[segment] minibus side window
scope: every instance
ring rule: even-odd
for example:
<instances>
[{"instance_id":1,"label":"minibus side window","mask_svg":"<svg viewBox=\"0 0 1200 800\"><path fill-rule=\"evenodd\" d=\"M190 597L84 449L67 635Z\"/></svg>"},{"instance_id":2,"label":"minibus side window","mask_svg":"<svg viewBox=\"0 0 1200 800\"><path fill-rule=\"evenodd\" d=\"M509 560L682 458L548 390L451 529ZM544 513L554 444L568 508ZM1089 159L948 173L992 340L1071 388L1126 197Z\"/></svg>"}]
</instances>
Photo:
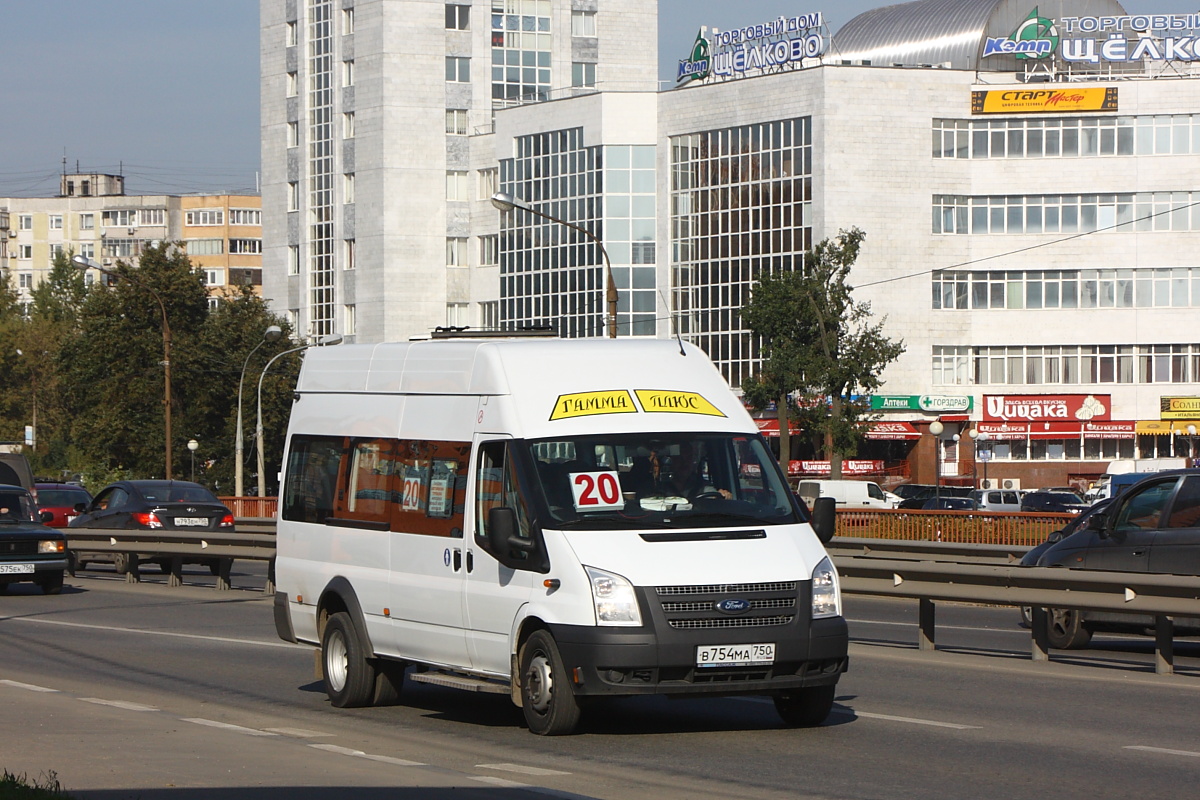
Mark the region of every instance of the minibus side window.
<instances>
[{"instance_id":1,"label":"minibus side window","mask_svg":"<svg viewBox=\"0 0 1200 800\"><path fill-rule=\"evenodd\" d=\"M467 468L470 449L470 443L421 440L400 440L397 444L394 467L395 481L392 493L392 530L398 532L461 538L464 519Z\"/></svg>"},{"instance_id":2,"label":"minibus side window","mask_svg":"<svg viewBox=\"0 0 1200 800\"><path fill-rule=\"evenodd\" d=\"M283 519L302 522L323 523L334 514L335 488L338 484L339 469L346 449L345 439L339 437L294 436L289 451L282 514Z\"/></svg>"},{"instance_id":3,"label":"minibus side window","mask_svg":"<svg viewBox=\"0 0 1200 800\"><path fill-rule=\"evenodd\" d=\"M516 534L522 539L532 539L532 533L528 512L514 462L505 441L483 443L479 450L476 497L476 543L489 550L486 527L489 512L492 508L505 507L512 509L516 518Z\"/></svg>"},{"instance_id":4,"label":"minibus side window","mask_svg":"<svg viewBox=\"0 0 1200 800\"><path fill-rule=\"evenodd\" d=\"M350 458L347 473L348 486L339 490L335 505L336 518L382 523L386 525L389 519L389 501L394 485L394 462L395 440L385 439L365 439L351 441Z\"/></svg>"}]
</instances>

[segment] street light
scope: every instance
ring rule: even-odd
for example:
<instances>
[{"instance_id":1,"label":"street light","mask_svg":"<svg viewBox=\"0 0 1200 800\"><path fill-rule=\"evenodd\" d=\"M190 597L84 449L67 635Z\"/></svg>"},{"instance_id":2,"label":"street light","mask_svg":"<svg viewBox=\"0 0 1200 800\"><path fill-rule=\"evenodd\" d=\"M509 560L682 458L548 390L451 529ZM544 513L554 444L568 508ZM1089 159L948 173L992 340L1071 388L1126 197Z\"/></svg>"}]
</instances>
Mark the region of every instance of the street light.
<instances>
[{"instance_id":1,"label":"street light","mask_svg":"<svg viewBox=\"0 0 1200 800\"><path fill-rule=\"evenodd\" d=\"M197 439L190 439L187 443L187 447L190 452L191 458L191 481L195 483L195 453L199 446Z\"/></svg>"},{"instance_id":2,"label":"street light","mask_svg":"<svg viewBox=\"0 0 1200 800\"><path fill-rule=\"evenodd\" d=\"M978 449L978 442L979 432L976 428L972 428L968 431L968 435L972 443L972 484L973 488L978 488L977 473Z\"/></svg>"},{"instance_id":3,"label":"street light","mask_svg":"<svg viewBox=\"0 0 1200 800\"><path fill-rule=\"evenodd\" d=\"M935 438L935 498L940 502L940 487L941 435L944 431L944 426L940 419L936 419L929 425L929 431Z\"/></svg>"},{"instance_id":4,"label":"street light","mask_svg":"<svg viewBox=\"0 0 1200 800\"><path fill-rule=\"evenodd\" d=\"M1197 426L1194 424L1188 424L1186 429L1189 437L1189 452L1190 464L1193 468L1198 465L1198 460L1196 456L1195 445L1195 437L1197 433Z\"/></svg>"},{"instance_id":5,"label":"street light","mask_svg":"<svg viewBox=\"0 0 1200 800\"><path fill-rule=\"evenodd\" d=\"M259 497L264 497L266 493L265 486L265 461L263 435L262 410L262 390L263 380L271 365L282 356L301 351L314 346L333 346L341 343L343 336L336 334L321 336L317 341L284 351L277 354L269 360L263 369L258 382L257 403L257 418L255 431L257 450L257 484Z\"/></svg>"},{"instance_id":6,"label":"street light","mask_svg":"<svg viewBox=\"0 0 1200 800\"><path fill-rule=\"evenodd\" d=\"M990 435L985 431L978 433L977 440L978 444L983 447L979 454L979 458L983 461L984 469L984 474L983 481L987 488L992 488L988 481L987 470L992 454Z\"/></svg>"},{"instance_id":7,"label":"street light","mask_svg":"<svg viewBox=\"0 0 1200 800\"><path fill-rule=\"evenodd\" d=\"M264 344L278 340L282 334L281 327L272 324L265 330L262 340L252 348L244 361L238 386L238 395L235 446L235 494L239 497L243 497L244 485L243 430L242 408L243 382L249 360L256 350Z\"/></svg>"},{"instance_id":8,"label":"street light","mask_svg":"<svg viewBox=\"0 0 1200 800\"><path fill-rule=\"evenodd\" d=\"M158 303L162 316L164 383L165 466L165 477L170 481L173 472L171 374L170 366L171 356L171 336L166 308L161 297L155 290L127 275L109 270L92 260L82 255L75 255L72 259L73 264L81 270L94 269L100 272L126 281L150 293Z\"/></svg>"},{"instance_id":9,"label":"street light","mask_svg":"<svg viewBox=\"0 0 1200 800\"><path fill-rule=\"evenodd\" d=\"M609 338L617 338L617 312L618 296L608 255L603 243L589 230L536 209L509 193L497 192L491 196L491 203L504 214L519 208L536 216L555 222L582 233L597 245L603 257L606 270L606 297L608 313L607 328Z\"/></svg>"}]
</instances>

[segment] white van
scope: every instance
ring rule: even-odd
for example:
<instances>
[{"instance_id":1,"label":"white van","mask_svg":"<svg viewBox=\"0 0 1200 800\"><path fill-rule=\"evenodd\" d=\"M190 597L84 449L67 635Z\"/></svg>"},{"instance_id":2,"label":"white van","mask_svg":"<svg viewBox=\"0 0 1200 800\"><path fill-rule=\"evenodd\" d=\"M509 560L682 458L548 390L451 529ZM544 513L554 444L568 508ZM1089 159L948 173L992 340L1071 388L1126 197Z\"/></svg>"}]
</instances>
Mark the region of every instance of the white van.
<instances>
[{"instance_id":1,"label":"white van","mask_svg":"<svg viewBox=\"0 0 1200 800\"><path fill-rule=\"evenodd\" d=\"M277 532L275 619L280 638L318 646L326 691L334 707L394 703L407 671L410 680L511 695L534 734L564 734L575 728L584 698L638 695L767 695L791 725L816 725L829 714L838 680L847 667L847 625L841 614L839 578L815 531L832 537L832 504L823 504L809 521L749 415L701 350L671 341L510 339L358 344L308 351L297 384L286 446Z\"/></svg>"},{"instance_id":2,"label":"white van","mask_svg":"<svg viewBox=\"0 0 1200 800\"><path fill-rule=\"evenodd\" d=\"M810 506L814 500L821 497L833 497L838 508L855 509L894 509L900 504L901 498L884 490L876 482L857 480L803 479L797 485L797 492Z\"/></svg>"}]
</instances>

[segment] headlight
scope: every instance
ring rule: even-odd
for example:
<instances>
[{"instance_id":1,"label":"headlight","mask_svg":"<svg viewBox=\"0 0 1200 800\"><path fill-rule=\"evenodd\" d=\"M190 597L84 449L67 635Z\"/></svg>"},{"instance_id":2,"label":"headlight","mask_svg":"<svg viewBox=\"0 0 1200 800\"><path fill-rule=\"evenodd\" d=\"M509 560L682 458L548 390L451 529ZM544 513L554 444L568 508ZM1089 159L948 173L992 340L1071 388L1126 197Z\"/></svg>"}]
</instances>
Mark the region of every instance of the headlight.
<instances>
[{"instance_id":1,"label":"headlight","mask_svg":"<svg viewBox=\"0 0 1200 800\"><path fill-rule=\"evenodd\" d=\"M617 626L638 626L642 625L636 594L631 583L625 577L590 567L585 567L589 579L598 625Z\"/></svg>"},{"instance_id":2,"label":"headlight","mask_svg":"<svg viewBox=\"0 0 1200 800\"><path fill-rule=\"evenodd\" d=\"M841 616L840 591L837 572L830 559L826 556L814 570L812 577L812 618Z\"/></svg>"},{"instance_id":3,"label":"headlight","mask_svg":"<svg viewBox=\"0 0 1200 800\"><path fill-rule=\"evenodd\" d=\"M65 543L61 540L43 540L38 542L38 552L41 554L53 554L65 552Z\"/></svg>"}]
</instances>

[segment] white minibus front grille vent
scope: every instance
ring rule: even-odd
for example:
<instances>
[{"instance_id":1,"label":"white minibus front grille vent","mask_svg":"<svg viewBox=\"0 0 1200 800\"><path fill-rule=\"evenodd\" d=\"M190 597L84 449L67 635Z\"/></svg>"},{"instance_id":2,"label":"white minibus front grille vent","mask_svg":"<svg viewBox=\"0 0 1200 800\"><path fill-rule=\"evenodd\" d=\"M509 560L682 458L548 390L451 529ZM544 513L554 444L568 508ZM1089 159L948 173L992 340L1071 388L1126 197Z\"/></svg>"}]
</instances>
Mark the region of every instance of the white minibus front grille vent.
<instances>
[{"instance_id":1,"label":"white minibus front grille vent","mask_svg":"<svg viewBox=\"0 0 1200 800\"><path fill-rule=\"evenodd\" d=\"M656 587L656 591L659 596L672 596L709 594L752 593L759 592L768 593L795 592L797 588L797 582L774 582L772 583L749 583L682 586L664 586Z\"/></svg>"},{"instance_id":2,"label":"white minibus front grille vent","mask_svg":"<svg viewBox=\"0 0 1200 800\"><path fill-rule=\"evenodd\" d=\"M662 607L665 612L670 613L693 612L704 612L717 610L713 602L663 602ZM753 610L795 608L796 600L793 596L786 598L780 598L750 601L749 608Z\"/></svg>"},{"instance_id":3,"label":"white minibus front grille vent","mask_svg":"<svg viewBox=\"0 0 1200 800\"><path fill-rule=\"evenodd\" d=\"M741 628L787 625L792 622L793 616L782 616L734 618L706 619L673 619L668 621L672 628L680 630Z\"/></svg>"}]
</instances>

